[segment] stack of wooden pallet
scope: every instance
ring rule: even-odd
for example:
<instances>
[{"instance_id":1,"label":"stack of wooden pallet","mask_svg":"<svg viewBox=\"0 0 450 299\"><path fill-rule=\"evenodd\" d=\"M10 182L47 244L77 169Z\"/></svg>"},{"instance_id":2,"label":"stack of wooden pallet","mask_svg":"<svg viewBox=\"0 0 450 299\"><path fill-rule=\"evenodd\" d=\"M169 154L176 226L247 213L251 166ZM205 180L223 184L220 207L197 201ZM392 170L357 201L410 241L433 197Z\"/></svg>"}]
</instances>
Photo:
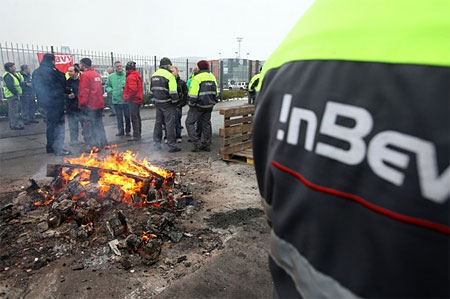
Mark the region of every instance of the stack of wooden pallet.
<instances>
[{"instance_id":1,"label":"stack of wooden pallet","mask_svg":"<svg viewBox=\"0 0 450 299\"><path fill-rule=\"evenodd\" d=\"M253 164L252 137L252 124L254 111L255 109L254 105L246 105L237 107L223 108L219 110L219 113L224 116L224 127L220 129L220 134L224 139L224 145L220 150L223 160L246 164Z\"/></svg>"}]
</instances>

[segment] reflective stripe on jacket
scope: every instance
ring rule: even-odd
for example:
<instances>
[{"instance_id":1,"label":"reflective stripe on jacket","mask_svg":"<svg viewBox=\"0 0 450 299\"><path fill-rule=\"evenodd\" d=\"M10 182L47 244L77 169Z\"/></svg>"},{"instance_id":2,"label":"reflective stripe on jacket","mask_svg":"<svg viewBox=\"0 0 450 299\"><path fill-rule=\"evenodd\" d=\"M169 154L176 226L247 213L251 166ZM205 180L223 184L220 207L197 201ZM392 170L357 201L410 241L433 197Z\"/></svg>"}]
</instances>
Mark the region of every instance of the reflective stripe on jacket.
<instances>
[{"instance_id":1,"label":"reflective stripe on jacket","mask_svg":"<svg viewBox=\"0 0 450 299\"><path fill-rule=\"evenodd\" d=\"M278 297L330 298L370 297L375 298L449 298L449 199L450 195L449 96L450 69L448 0L437 0L430 3L404 0L374 2L366 0L317 0L263 66L253 125L253 152L258 184L272 228L270 247L270 267Z\"/></svg>"},{"instance_id":2,"label":"reflective stripe on jacket","mask_svg":"<svg viewBox=\"0 0 450 299\"><path fill-rule=\"evenodd\" d=\"M151 96L154 100L156 104L161 103L169 103L167 102L177 103L179 99L178 100L177 84L175 76L165 68L160 68L152 75L150 84Z\"/></svg>"},{"instance_id":3,"label":"reflective stripe on jacket","mask_svg":"<svg viewBox=\"0 0 450 299\"><path fill-rule=\"evenodd\" d=\"M191 106L196 106L201 108L210 109L216 104L218 91L217 88L217 82L215 76L207 70L201 70L192 79L188 94L188 104Z\"/></svg>"}]
</instances>

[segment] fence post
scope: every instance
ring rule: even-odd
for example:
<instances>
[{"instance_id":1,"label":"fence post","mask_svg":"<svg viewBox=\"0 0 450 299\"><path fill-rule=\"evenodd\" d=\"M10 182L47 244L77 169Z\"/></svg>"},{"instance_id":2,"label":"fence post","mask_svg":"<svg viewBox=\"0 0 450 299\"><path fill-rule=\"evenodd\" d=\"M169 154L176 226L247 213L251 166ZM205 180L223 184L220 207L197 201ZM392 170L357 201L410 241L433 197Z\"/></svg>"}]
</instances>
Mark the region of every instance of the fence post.
<instances>
[{"instance_id":1,"label":"fence post","mask_svg":"<svg viewBox=\"0 0 450 299\"><path fill-rule=\"evenodd\" d=\"M157 70L156 57L155 55L154 57L154 69L155 73Z\"/></svg>"},{"instance_id":2,"label":"fence post","mask_svg":"<svg viewBox=\"0 0 450 299\"><path fill-rule=\"evenodd\" d=\"M249 83L252 77L252 64L253 64L251 60L248 60L248 64L247 62L248 68L248 83Z\"/></svg>"},{"instance_id":3,"label":"fence post","mask_svg":"<svg viewBox=\"0 0 450 299\"><path fill-rule=\"evenodd\" d=\"M114 66L114 57L113 52L110 52L111 58L111 66Z\"/></svg>"},{"instance_id":4,"label":"fence post","mask_svg":"<svg viewBox=\"0 0 450 299\"><path fill-rule=\"evenodd\" d=\"M257 74L259 71L259 60L256 60L255 71Z\"/></svg>"},{"instance_id":5,"label":"fence post","mask_svg":"<svg viewBox=\"0 0 450 299\"><path fill-rule=\"evenodd\" d=\"M53 55L54 51L54 48L52 44L51 48L51 52Z\"/></svg>"},{"instance_id":6,"label":"fence post","mask_svg":"<svg viewBox=\"0 0 450 299\"><path fill-rule=\"evenodd\" d=\"M188 81L189 75L189 62L187 58L186 60L186 83Z\"/></svg>"},{"instance_id":7,"label":"fence post","mask_svg":"<svg viewBox=\"0 0 450 299\"><path fill-rule=\"evenodd\" d=\"M224 61L220 60L220 64L219 77L220 93L222 96L223 90L223 74L224 76L223 71L223 62Z\"/></svg>"}]
</instances>

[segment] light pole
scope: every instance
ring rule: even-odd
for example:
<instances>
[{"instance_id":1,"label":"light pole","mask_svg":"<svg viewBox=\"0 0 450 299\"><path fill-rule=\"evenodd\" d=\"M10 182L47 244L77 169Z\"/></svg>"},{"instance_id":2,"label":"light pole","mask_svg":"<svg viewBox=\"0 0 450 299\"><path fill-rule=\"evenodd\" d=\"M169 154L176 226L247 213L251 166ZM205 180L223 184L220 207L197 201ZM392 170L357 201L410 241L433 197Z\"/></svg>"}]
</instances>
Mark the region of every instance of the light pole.
<instances>
[{"instance_id":1,"label":"light pole","mask_svg":"<svg viewBox=\"0 0 450 299\"><path fill-rule=\"evenodd\" d=\"M247 57L247 61L249 57L249 55L251 53L246 53Z\"/></svg>"},{"instance_id":2,"label":"light pole","mask_svg":"<svg viewBox=\"0 0 450 299\"><path fill-rule=\"evenodd\" d=\"M217 53L219 54L219 60L221 60L221 52Z\"/></svg>"},{"instance_id":3,"label":"light pole","mask_svg":"<svg viewBox=\"0 0 450 299\"><path fill-rule=\"evenodd\" d=\"M239 58L237 50L235 53L236 55L237 60Z\"/></svg>"},{"instance_id":4,"label":"light pole","mask_svg":"<svg viewBox=\"0 0 450 299\"><path fill-rule=\"evenodd\" d=\"M241 50L241 43L243 39L243 37L236 37L236 39L238 43L238 51L237 58L240 58Z\"/></svg>"}]
</instances>

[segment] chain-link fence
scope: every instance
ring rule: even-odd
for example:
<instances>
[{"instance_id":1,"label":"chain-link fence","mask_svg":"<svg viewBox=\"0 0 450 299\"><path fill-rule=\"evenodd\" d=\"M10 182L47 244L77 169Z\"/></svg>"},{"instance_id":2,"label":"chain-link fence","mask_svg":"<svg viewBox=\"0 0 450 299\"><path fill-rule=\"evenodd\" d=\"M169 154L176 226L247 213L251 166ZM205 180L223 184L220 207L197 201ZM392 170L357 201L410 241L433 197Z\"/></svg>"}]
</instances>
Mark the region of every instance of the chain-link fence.
<instances>
[{"instance_id":1,"label":"chain-link fence","mask_svg":"<svg viewBox=\"0 0 450 299\"><path fill-rule=\"evenodd\" d=\"M94 69L105 79L108 75L107 68L113 66L115 61L121 61L124 65L129 61L135 61L138 70L143 78L144 90L145 95L149 93L149 81L151 76L157 69L159 65L159 61L162 57L143 55L125 54L113 52L109 52L93 51L81 49L71 49L67 47L47 46L43 46L5 42L0 44L0 78L4 71L3 65L7 62L14 62L19 71L21 65L28 64L33 72L39 65L38 53L47 53L68 54L72 55L74 63L79 62L83 57L87 57L92 60ZM252 76L258 72L262 62L257 60L231 58L229 59L208 60L210 65L210 70L216 77L218 81L220 89L245 89ZM201 58L170 58L173 65L178 67L180 76L183 80L187 80L191 76L196 64ZM0 98L3 98L3 92L0 91Z\"/></svg>"}]
</instances>

